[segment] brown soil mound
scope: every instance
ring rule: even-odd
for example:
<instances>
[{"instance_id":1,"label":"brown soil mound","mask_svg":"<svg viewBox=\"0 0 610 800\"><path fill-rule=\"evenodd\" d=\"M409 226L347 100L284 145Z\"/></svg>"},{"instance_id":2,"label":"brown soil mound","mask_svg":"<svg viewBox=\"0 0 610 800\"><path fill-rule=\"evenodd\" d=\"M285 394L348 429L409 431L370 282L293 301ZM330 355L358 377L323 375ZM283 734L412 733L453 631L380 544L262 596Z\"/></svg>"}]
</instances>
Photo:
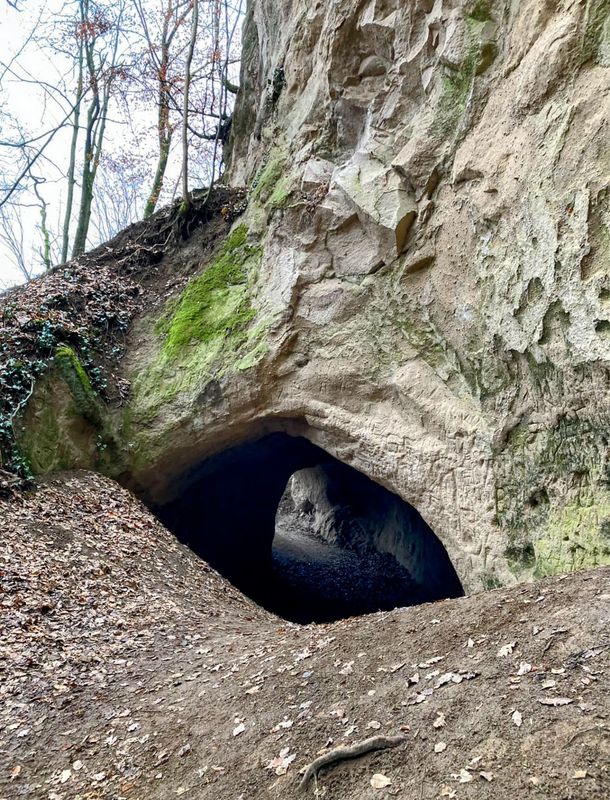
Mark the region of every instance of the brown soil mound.
<instances>
[{"instance_id":1,"label":"brown soil mound","mask_svg":"<svg viewBox=\"0 0 610 800\"><path fill-rule=\"evenodd\" d=\"M2 605L0 717L0 798L167 800L172 797L238 800L316 796L336 800L374 798L609 798L610 726L609 674L610 568L479 595L318 626L289 625L254 606L165 531L131 495L104 477L81 473L55 477L27 496L18 496L0 506ZM300 795L300 772L325 749L349 746L373 736L406 736L404 744L324 767Z\"/></svg>"}]
</instances>

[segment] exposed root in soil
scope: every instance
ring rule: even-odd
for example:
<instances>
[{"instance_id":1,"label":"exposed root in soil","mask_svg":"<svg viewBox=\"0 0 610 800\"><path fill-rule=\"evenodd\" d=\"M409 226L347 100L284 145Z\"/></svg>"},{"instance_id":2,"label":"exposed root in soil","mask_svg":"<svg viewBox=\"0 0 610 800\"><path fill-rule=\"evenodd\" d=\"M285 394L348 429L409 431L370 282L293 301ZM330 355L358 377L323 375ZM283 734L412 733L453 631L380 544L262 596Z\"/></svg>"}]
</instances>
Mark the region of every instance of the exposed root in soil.
<instances>
[{"instance_id":1,"label":"exposed root in soil","mask_svg":"<svg viewBox=\"0 0 610 800\"><path fill-rule=\"evenodd\" d=\"M400 735L395 737L379 736L374 736L350 746L340 747L318 757L308 766L299 785L300 791L306 791L310 781L321 769L338 763L342 761L357 758L375 751L397 747L407 741L405 736Z\"/></svg>"}]
</instances>

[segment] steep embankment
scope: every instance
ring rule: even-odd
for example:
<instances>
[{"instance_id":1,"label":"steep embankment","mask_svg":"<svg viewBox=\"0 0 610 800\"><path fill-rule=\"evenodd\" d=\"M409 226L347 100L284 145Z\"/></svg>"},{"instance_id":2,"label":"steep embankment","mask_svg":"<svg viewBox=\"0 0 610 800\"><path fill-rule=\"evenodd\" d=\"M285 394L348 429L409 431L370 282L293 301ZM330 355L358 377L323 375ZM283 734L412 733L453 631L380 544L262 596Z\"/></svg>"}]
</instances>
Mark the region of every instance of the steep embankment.
<instances>
[{"instance_id":1,"label":"steep embankment","mask_svg":"<svg viewBox=\"0 0 610 800\"><path fill-rule=\"evenodd\" d=\"M0 796L4 798L167 800L297 798L301 770L326 748L356 743L373 735L404 735L403 746L338 764L321 773L304 794L337 800L392 797L431 798L607 798L610 790L609 622L608 568L461 599L315 627L289 625L253 606L167 533L134 498L111 481L92 474L78 473L50 479L36 492L5 502L0 513L3 542L0 566L3 581L0 746ZM375 773L388 779L386 788L372 788Z\"/></svg>"}]
</instances>

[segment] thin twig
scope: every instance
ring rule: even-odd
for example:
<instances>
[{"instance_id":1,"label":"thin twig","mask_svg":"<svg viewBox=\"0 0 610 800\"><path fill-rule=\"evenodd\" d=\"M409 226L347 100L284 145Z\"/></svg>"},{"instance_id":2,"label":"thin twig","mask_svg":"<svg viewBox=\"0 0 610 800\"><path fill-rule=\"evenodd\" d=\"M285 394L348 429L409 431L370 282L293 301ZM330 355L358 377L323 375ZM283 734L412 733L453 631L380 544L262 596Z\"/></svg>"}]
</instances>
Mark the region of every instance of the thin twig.
<instances>
[{"instance_id":1,"label":"thin twig","mask_svg":"<svg viewBox=\"0 0 610 800\"><path fill-rule=\"evenodd\" d=\"M19 403L13 412L10 417L11 424L12 426L13 421L17 416L21 410L28 402L33 394L35 383L34 379L32 379L29 391L25 398Z\"/></svg>"},{"instance_id":2,"label":"thin twig","mask_svg":"<svg viewBox=\"0 0 610 800\"><path fill-rule=\"evenodd\" d=\"M423 800L423 795L425 779L426 778L427 766L425 765L423 770L421 782L420 787L419 800Z\"/></svg>"}]
</instances>

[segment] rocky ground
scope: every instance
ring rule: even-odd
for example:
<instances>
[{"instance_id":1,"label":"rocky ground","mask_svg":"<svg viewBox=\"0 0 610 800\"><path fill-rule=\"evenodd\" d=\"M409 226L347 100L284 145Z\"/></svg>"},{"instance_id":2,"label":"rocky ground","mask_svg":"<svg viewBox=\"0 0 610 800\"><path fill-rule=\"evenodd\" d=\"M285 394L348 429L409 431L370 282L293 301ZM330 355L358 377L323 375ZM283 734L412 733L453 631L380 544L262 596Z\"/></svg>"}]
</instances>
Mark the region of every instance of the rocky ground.
<instances>
[{"instance_id":1,"label":"rocky ground","mask_svg":"<svg viewBox=\"0 0 610 800\"><path fill-rule=\"evenodd\" d=\"M459 599L316 626L291 625L255 607L172 538L135 499L113 482L90 473L56 476L33 493L6 501L0 506L2 605L0 709L0 798L167 800L172 797L247 800L316 796L333 800L398 797L412 800L439 798L607 798L610 794L610 634L610 569L606 568ZM300 773L320 752L379 735L404 736L402 745L335 764L320 772L300 795Z\"/></svg>"},{"instance_id":2,"label":"rocky ground","mask_svg":"<svg viewBox=\"0 0 610 800\"><path fill-rule=\"evenodd\" d=\"M307 516L294 513L287 518L283 517L276 530L273 546L273 558L272 567L275 598L269 608L287 619L298 622L329 622L353 615L411 605L421 602L421 592L407 571L394 557L371 548L369 552L363 553L324 541L312 532Z\"/></svg>"}]
</instances>

